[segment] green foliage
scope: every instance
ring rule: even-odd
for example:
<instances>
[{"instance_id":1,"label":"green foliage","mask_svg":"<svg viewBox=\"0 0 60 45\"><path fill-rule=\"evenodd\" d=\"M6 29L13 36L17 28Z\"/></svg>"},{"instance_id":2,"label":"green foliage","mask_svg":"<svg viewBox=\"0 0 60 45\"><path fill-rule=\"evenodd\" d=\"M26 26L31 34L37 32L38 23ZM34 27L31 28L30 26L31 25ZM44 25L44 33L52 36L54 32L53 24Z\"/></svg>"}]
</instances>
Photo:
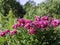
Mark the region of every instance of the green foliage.
<instances>
[{"instance_id":1,"label":"green foliage","mask_svg":"<svg viewBox=\"0 0 60 45\"><path fill-rule=\"evenodd\" d=\"M0 45L4 45L2 44L6 41L5 37L0 37Z\"/></svg>"},{"instance_id":2,"label":"green foliage","mask_svg":"<svg viewBox=\"0 0 60 45\"><path fill-rule=\"evenodd\" d=\"M5 16L8 14L10 9L12 9L12 11L16 17L23 17L25 13L25 11L22 6L23 5L19 5L21 4L15 1L17 0L0 0L0 13L1 13Z\"/></svg>"},{"instance_id":3,"label":"green foliage","mask_svg":"<svg viewBox=\"0 0 60 45\"><path fill-rule=\"evenodd\" d=\"M14 22L14 17L15 17L13 13L12 14L12 10L10 10L8 16L7 15L8 18L7 19L8 21L6 26L8 27L5 29L9 29L12 30L12 25Z\"/></svg>"},{"instance_id":4,"label":"green foliage","mask_svg":"<svg viewBox=\"0 0 60 45\"><path fill-rule=\"evenodd\" d=\"M25 14L24 18L27 19L33 19L34 15L36 15L36 9L35 5L33 5L28 1L24 6L23 6L27 13ZM31 0L31 2L32 2L32 1ZM34 1L33 3L34 4Z\"/></svg>"},{"instance_id":5,"label":"green foliage","mask_svg":"<svg viewBox=\"0 0 60 45\"><path fill-rule=\"evenodd\" d=\"M29 4L27 2L26 5L23 7L27 7L25 8L27 11L27 13L26 13L24 18L30 19L34 19L32 18L36 15L43 16L44 15L53 16L55 18L60 18L60 2L59 4L60 1L58 0L46 0L45 2L41 3L40 4L36 6L30 5L30 2L28 7L27 5Z\"/></svg>"},{"instance_id":6,"label":"green foliage","mask_svg":"<svg viewBox=\"0 0 60 45\"><path fill-rule=\"evenodd\" d=\"M59 37L55 31L57 31L55 29L51 29L51 28L48 30L41 30L37 29L38 31L39 32L34 35L33 33L33 35L29 35L26 30L22 28L18 28L17 30L18 34L17 32L16 35L10 36L6 36L7 38L6 37L7 41L6 39L7 43L5 41L4 45L6 43L8 45L59 45L59 43L58 43L60 38Z\"/></svg>"},{"instance_id":7,"label":"green foliage","mask_svg":"<svg viewBox=\"0 0 60 45\"><path fill-rule=\"evenodd\" d=\"M8 29L12 30L12 24L16 21L13 19L16 19L12 11L13 10L10 10L8 15L6 16L0 15L1 19L0 17L0 23L2 27L1 29L6 30L4 29Z\"/></svg>"}]
</instances>

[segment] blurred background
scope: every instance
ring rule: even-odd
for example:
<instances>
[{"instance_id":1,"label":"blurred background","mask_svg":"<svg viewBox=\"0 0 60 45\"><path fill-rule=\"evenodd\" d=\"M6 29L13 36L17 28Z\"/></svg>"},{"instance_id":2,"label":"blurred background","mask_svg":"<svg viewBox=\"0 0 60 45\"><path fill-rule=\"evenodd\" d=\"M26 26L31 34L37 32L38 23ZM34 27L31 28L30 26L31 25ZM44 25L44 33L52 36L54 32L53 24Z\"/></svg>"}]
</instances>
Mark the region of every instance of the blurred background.
<instances>
[{"instance_id":1,"label":"blurred background","mask_svg":"<svg viewBox=\"0 0 60 45\"><path fill-rule=\"evenodd\" d=\"M6 16L8 17L9 11L12 10L13 16L22 18L22 17L31 19L35 16L33 15L41 15L39 16L44 15L49 15L55 17L56 18L60 18L59 14L60 16L60 11L59 13L60 9L60 2L59 4L60 1L58 0L0 0L0 15L7 17ZM32 18L31 16L32 14ZM28 16L27 17L27 15L28 15ZM53 15L54 15L55 16L53 16Z\"/></svg>"},{"instance_id":2,"label":"blurred background","mask_svg":"<svg viewBox=\"0 0 60 45\"><path fill-rule=\"evenodd\" d=\"M9 11L12 11L13 15L13 16L22 18L23 17L32 19L34 16L35 15L41 15L39 16L45 15L49 15L55 17L56 18L60 18L59 14L60 16L60 11L59 13L60 9L60 2L59 4L60 1L58 0L0 0L0 15L7 17L6 16L8 17ZM33 17L31 17L32 14ZM28 14L28 18L27 16ZM53 15L54 15L55 16L53 16Z\"/></svg>"}]
</instances>

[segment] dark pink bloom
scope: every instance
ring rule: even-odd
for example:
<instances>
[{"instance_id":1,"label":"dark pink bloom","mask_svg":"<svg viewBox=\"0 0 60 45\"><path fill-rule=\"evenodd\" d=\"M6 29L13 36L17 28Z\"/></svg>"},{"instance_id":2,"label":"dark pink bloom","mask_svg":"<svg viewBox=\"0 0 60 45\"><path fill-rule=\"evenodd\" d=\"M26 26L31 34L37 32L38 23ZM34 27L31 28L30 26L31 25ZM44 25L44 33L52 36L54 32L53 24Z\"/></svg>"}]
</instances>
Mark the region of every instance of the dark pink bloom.
<instances>
[{"instance_id":1,"label":"dark pink bloom","mask_svg":"<svg viewBox=\"0 0 60 45\"><path fill-rule=\"evenodd\" d=\"M16 27L23 27L25 25L22 23L16 23Z\"/></svg>"},{"instance_id":2,"label":"dark pink bloom","mask_svg":"<svg viewBox=\"0 0 60 45\"><path fill-rule=\"evenodd\" d=\"M41 21L36 21L32 22L33 25L35 25L39 23Z\"/></svg>"},{"instance_id":3,"label":"dark pink bloom","mask_svg":"<svg viewBox=\"0 0 60 45\"><path fill-rule=\"evenodd\" d=\"M25 22L26 21L22 18L18 19L17 18L17 22L22 23L24 24Z\"/></svg>"},{"instance_id":4,"label":"dark pink bloom","mask_svg":"<svg viewBox=\"0 0 60 45\"><path fill-rule=\"evenodd\" d=\"M39 28L44 28L44 26L45 26L43 21L40 21L39 24Z\"/></svg>"},{"instance_id":5,"label":"dark pink bloom","mask_svg":"<svg viewBox=\"0 0 60 45\"><path fill-rule=\"evenodd\" d=\"M25 24L21 23L17 23L17 25L15 26L20 27L24 27Z\"/></svg>"},{"instance_id":6,"label":"dark pink bloom","mask_svg":"<svg viewBox=\"0 0 60 45\"><path fill-rule=\"evenodd\" d=\"M33 23L32 22L31 20L25 20L25 24L29 23Z\"/></svg>"},{"instance_id":7,"label":"dark pink bloom","mask_svg":"<svg viewBox=\"0 0 60 45\"><path fill-rule=\"evenodd\" d=\"M21 24L19 23L18 22L16 26L18 27L21 27Z\"/></svg>"},{"instance_id":8,"label":"dark pink bloom","mask_svg":"<svg viewBox=\"0 0 60 45\"><path fill-rule=\"evenodd\" d=\"M42 18L41 16L41 20L48 20L48 16L43 16Z\"/></svg>"},{"instance_id":9,"label":"dark pink bloom","mask_svg":"<svg viewBox=\"0 0 60 45\"><path fill-rule=\"evenodd\" d=\"M17 22L20 27L24 27L25 23L25 20L22 18L21 18L17 20Z\"/></svg>"},{"instance_id":10,"label":"dark pink bloom","mask_svg":"<svg viewBox=\"0 0 60 45\"><path fill-rule=\"evenodd\" d=\"M21 27L24 27L25 24L21 23Z\"/></svg>"},{"instance_id":11,"label":"dark pink bloom","mask_svg":"<svg viewBox=\"0 0 60 45\"><path fill-rule=\"evenodd\" d=\"M37 28L43 28L47 26L48 26L49 22L47 21L34 21L36 22L32 22L35 26Z\"/></svg>"},{"instance_id":12,"label":"dark pink bloom","mask_svg":"<svg viewBox=\"0 0 60 45\"><path fill-rule=\"evenodd\" d=\"M10 30L7 29L7 30L2 31L6 34L11 32L10 31Z\"/></svg>"},{"instance_id":13,"label":"dark pink bloom","mask_svg":"<svg viewBox=\"0 0 60 45\"><path fill-rule=\"evenodd\" d=\"M51 23L54 19L55 18L50 18L49 22Z\"/></svg>"},{"instance_id":14,"label":"dark pink bloom","mask_svg":"<svg viewBox=\"0 0 60 45\"><path fill-rule=\"evenodd\" d=\"M45 27L48 26L49 26L49 21L43 21L43 23Z\"/></svg>"},{"instance_id":15,"label":"dark pink bloom","mask_svg":"<svg viewBox=\"0 0 60 45\"><path fill-rule=\"evenodd\" d=\"M58 21L60 20L55 19L51 21L51 25L54 27L58 26L60 22Z\"/></svg>"},{"instance_id":16,"label":"dark pink bloom","mask_svg":"<svg viewBox=\"0 0 60 45\"><path fill-rule=\"evenodd\" d=\"M35 28L30 28L28 31L29 34L35 34L37 32L33 29Z\"/></svg>"},{"instance_id":17,"label":"dark pink bloom","mask_svg":"<svg viewBox=\"0 0 60 45\"><path fill-rule=\"evenodd\" d=\"M24 28L29 29L30 29L30 23L27 23L24 27Z\"/></svg>"},{"instance_id":18,"label":"dark pink bloom","mask_svg":"<svg viewBox=\"0 0 60 45\"><path fill-rule=\"evenodd\" d=\"M2 32L0 32L0 36L5 36L5 34L2 30Z\"/></svg>"},{"instance_id":19,"label":"dark pink bloom","mask_svg":"<svg viewBox=\"0 0 60 45\"><path fill-rule=\"evenodd\" d=\"M44 28L44 24L43 21L36 21L32 23L34 24L36 28Z\"/></svg>"},{"instance_id":20,"label":"dark pink bloom","mask_svg":"<svg viewBox=\"0 0 60 45\"><path fill-rule=\"evenodd\" d=\"M26 23L28 24L25 24L24 28L29 29L31 29L29 28L34 26L30 23Z\"/></svg>"},{"instance_id":21,"label":"dark pink bloom","mask_svg":"<svg viewBox=\"0 0 60 45\"><path fill-rule=\"evenodd\" d=\"M13 24L12 27L14 29L18 28L17 27L17 24Z\"/></svg>"},{"instance_id":22,"label":"dark pink bloom","mask_svg":"<svg viewBox=\"0 0 60 45\"><path fill-rule=\"evenodd\" d=\"M17 31L16 30L12 30L10 33L10 35L13 35L17 33Z\"/></svg>"},{"instance_id":23,"label":"dark pink bloom","mask_svg":"<svg viewBox=\"0 0 60 45\"><path fill-rule=\"evenodd\" d=\"M35 16L35 21L40 21L40 16Z\"/></svg>"},{"instance_id":24,"label":"dark pink bloom","mask_svg":"<svg viewBox=\"0 0 60 45\"><path fill-rule=\"evenodd\" d=\"M60 19L59 21L59 26L60 24Z\"/></svg>"}]
</instances>

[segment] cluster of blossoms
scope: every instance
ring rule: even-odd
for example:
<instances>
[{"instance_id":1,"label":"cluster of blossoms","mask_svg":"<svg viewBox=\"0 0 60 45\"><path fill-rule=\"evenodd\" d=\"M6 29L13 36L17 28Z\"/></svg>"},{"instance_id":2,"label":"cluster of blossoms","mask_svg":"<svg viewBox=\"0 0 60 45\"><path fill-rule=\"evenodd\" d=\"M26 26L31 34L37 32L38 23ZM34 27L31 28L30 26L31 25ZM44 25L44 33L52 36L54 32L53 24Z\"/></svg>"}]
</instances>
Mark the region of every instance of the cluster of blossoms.
<instances>
[{"instance_id":1,"label":"cluster of blossoms","mask_svg":"<svg viewBox=\"0 0 60 45\"><path fill-rule=\"evenodd\" d=\"M2 36L6 36L8 34L12 36L13 35L17 32L15 29L11 31L9 30L0 31L0 38Z\"/></svg>"},{"instance_id":2,"label":"cluster of blossoms","mask_svg":"<svg viewBox=\"0 0 60 45\"><path fill-rule=\"evenodd\" d=\"M17 23L16 23L12 25L12 28L15 29L19 27L23 27L27 30L29 34L35 34L36 32L35 28L40 29L44 29L48 27L48 28L51 27L58 27L56 26L60 25L60 21L57 19L51 18L47 16L39 17L41 16L35 16L34 21L30 20L26 20L22 18L17 19Z\"/></svg>"}]
</instances>

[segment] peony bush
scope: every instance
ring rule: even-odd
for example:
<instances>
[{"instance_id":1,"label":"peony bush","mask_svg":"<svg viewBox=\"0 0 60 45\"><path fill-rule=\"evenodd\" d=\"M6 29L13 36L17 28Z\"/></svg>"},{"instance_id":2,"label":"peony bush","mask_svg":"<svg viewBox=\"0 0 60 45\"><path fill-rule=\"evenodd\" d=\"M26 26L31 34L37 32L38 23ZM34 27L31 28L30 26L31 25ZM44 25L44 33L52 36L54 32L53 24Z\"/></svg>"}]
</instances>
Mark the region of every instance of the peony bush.
<instances>
[{"instance_id":1,"label":"peony bush","mask_svg":"<svg viewBox=\"0 0 60 45\"><path fill-rule=\"evenodd\" d=\"M6 30L0 31L0 39L2 37L3 39L3 36L5 40L6 39L3 44L6 45L59 45L60 44L59 41L56 40L60 40L56 37L58 37L57 34L56 29L60 24L60 20L47 16L41 16L43 17L37 16L35 16L33 21L31 20L20 18L17 19L15 24L12 25L12 29L14 29L12 31L8 29Z\"/></svg>"},{"instance_id":2,"label":"peony bush","mask_svg":"<svg viewBox=\"0 0 60 45\"><path fill-rule=\"evenodd\" d=\"M22 18L17 19L17 22L14 24L12 26L13 29L21 28L22 27L27 30L29 34L36 34L37 30L41 30L41 31L45 30L49 30L50 28L54 28L53 29L60 25L60 20L56 19L46 16L41 17L37 16L35 16L34 21L30 20L26 20Z\"/></svg>"},{"instance_id":3,"label":"peony bush","mask_svg":"<svg viewBox=\"0 0 60 45\"><path fill-rule=\"evenodd\" d=\"M47 16L41 16L43 17L37 16L35 16L34 19L34 21L21 18L17 19L16 23L12 25L12 28L18 30L18 32L23 30L24 31L20 33L23 37L21 37L25 39L19 41L22 43L21 45L23 44L24 45L59 45L59 43L57 42L60 42L56 40L58 40L57 37L58 37L57 34L56 29L60 24L60 20ZM22 30L18 28L24 28ZM25 33L25 31L26 31L26 32ZM21 33L22 33L23 34L21 34ZM21 41L22 41L23 42L21 42Z\"/></svg>"}]
</instances>

